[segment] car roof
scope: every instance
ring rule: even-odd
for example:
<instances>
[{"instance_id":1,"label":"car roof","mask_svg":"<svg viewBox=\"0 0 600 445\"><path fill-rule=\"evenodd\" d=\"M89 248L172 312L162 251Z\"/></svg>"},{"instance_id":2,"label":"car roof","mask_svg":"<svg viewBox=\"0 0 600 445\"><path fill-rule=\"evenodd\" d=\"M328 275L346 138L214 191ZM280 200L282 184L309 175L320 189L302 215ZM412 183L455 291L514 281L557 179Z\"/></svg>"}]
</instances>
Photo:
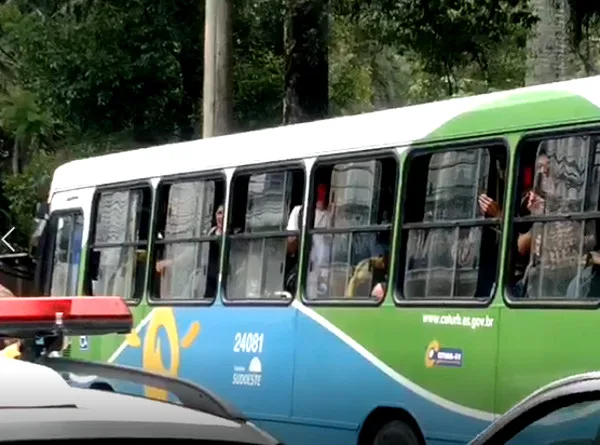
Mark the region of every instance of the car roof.
<instances>
[{"instance_id":1,"label":"car roof","mask_svg":"<svg viewBox=\"0 0 600 445\"><path fill-rule=\"evenodd\" d=\"M30 362L0 357L0 393L4 396L0 397L0 408L19 407L39 407L73 405L68 392L64 391L71 387L61 376L50 368L38 365Z\"/></svg>"},{"instance_id":2,"label":"car roof","mask_svg":"<svg viewBox=\"0 0 600 445\"><path fill-rule=\"evenodd\" d=\"M526 412L543 403L574 394L580 394L596 392L600 393L600 372L595 371L579 374L556 380L542 387L520 401L504 414L475 437L470 443L472 445L483 443L498 431Z\"/></svg>"},{"instance_id":3,"label":"car roof","mask_svg":"<svg viewBox=\"0 0 600 445\"><path fill-rule=\"evenodd\" d=\"M11 359L0 359L0 432L0 441L25 440L96 438L157 438L223 440L242 444L275 444L272 439L247 424L224 418L178 405L125 394L72 387L55 371L42 365Z\"/></svg>"}]
</instances>

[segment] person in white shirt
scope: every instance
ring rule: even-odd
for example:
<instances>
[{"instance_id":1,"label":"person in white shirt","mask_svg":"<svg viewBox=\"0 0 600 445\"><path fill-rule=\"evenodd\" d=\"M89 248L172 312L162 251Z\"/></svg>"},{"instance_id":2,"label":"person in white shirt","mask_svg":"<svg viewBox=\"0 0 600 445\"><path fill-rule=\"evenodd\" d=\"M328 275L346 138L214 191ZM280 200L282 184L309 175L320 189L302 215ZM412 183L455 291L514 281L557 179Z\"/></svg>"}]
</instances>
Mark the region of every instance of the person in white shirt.
<instances>
[{"instance_id":1,"label":"person in white shirt","mask_svg":"<svg viewBox=\"0 0 600 445\"><path fill-rule=\"evenodd\" d=\"M331 235L327 234L317 234L312 236L312 245L309 260L308 276L306 293L309 298L315 298L321 293L326 292L326 289L320 289L319 284L319 277L326 275L330 260L331 248ZM313 228L330 228L332 225L332 206L327 206L327 184L319 184L316 189L317 193L315 207ZM287 226L287 231L300 231L302 220L302 205L294 207L290 213ZM288 239L288 252L292 255L297 254L298 248L298 236L290 236Z\"/></svg>"}]
</instances>

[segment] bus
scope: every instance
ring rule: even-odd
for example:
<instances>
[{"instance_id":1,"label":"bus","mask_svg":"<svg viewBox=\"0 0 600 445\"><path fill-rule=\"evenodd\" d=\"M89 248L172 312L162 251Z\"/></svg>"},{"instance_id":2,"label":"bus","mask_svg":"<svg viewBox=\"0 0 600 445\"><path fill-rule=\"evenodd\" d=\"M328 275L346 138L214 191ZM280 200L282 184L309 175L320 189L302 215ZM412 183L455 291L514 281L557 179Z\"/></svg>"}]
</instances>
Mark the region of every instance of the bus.
<instances>
[{"instance_id":1,"label":"bus","mask_svg":"<svg viewBox=\"0 0 600 445\"><path fill-rule=\"evenodd\" d=\"M135 366L197 382L235 404L247 417L286 444L431 445L466 442L526 395L557 378L600 368L593 345L600 332L600 290L598 286L600 201L600 76L200 140L165 145L78 160L59 166L53 175L46 223L39 242L38 282L44 295L117 295L128 299L136 324L131 334L72 338L67 351L72 357ZM145 387L139 394L170 401L165 391Z\"/></svg>"}]
</instances>

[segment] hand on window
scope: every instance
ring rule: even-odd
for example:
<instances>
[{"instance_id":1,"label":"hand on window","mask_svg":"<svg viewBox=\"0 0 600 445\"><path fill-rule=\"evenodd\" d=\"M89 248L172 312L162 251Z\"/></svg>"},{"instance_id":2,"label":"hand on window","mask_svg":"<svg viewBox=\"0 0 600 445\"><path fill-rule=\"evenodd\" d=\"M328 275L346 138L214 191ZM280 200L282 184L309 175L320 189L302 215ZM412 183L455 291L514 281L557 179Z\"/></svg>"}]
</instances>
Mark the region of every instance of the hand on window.
<instances>
[{"instance_id":1,"label":"hand on window","mask_svg":"<svg viewBox=\"0 0 600 445\"><path fill-rule=\"evenodd\" d=\"M535 193L536 192L530 191L527 197L527 207L531 214L532 215L540 215L544 213L545 205L545 201L542 197Z\"/></svg>"},{"instance_id":2,"label":"hand on window","mask_svg":"<svg viewBox=\"0 0 600 445\"><path fill-rule=\"evenodd\" d=\"M163 273L166 268L171 266L173 262L172 260L166 259L165 260L161 260L156 263L156 271L159 273Z\"/></svg>"},{"instance_id":3,"label":"hand on window","mask_svg":"<svg viewBox=\"0 0 600 445\"><path fill-rule=\"evenodd\" d=\"M480 194L478 201L480 209L484 215L489 216L493 218L502 218L502 209L500 205L494 200L485 194Z\"/></svg>"}]
</instances>

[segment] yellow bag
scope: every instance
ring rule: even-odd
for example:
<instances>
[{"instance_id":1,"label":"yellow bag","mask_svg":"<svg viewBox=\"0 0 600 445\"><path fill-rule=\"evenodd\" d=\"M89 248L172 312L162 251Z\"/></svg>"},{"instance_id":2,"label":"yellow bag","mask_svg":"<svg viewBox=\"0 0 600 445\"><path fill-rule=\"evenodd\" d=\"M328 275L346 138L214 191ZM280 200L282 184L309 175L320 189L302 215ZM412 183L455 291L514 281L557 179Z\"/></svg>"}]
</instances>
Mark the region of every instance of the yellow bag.
<instances>
[{"instance_id":1,"label":"yellow bag","mask_svg":"<svg viewBox=\"0 0 600 445\"><path fill-rule=\"evenodd\" d=\"M21 355L20 348L20 344L21 343L17 342L6 347L0 351L0 356L8 358L18 359Z\"/></svg>"}]
</instances>

